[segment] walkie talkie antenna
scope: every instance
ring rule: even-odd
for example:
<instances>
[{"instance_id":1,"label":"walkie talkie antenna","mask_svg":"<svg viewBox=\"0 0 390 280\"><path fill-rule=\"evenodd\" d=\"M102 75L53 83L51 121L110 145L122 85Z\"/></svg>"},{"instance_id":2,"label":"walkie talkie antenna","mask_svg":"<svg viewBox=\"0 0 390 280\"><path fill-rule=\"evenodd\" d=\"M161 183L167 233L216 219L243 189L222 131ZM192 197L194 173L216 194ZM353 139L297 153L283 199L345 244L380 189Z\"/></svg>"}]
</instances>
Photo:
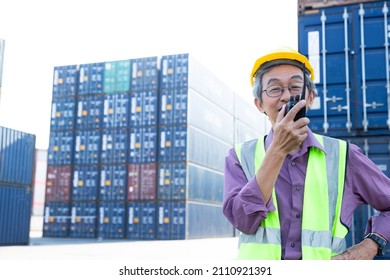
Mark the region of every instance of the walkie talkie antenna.
<instances>
[{"instance_id":1,"label":"walkie talkie antenna","mask_svg":"<svg viewBox=\"0 0 390 280\"><path fill-rule=\"evenodd\" d=\"M303 87L301 96L301 100L304 100L305 99L306 87L306 70L305 63L302 63L303 79Z\"/></svg>"}]
</instances>

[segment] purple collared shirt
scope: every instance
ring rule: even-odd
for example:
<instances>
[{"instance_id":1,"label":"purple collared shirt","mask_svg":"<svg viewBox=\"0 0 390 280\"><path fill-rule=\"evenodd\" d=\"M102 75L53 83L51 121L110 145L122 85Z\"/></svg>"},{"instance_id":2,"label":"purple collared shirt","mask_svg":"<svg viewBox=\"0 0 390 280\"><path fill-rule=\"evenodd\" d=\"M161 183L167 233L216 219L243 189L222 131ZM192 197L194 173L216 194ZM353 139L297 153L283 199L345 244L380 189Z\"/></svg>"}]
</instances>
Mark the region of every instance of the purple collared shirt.
<instances>
[{"instance_id":1,"label":"purple collared shirt","mask_svg":"<svg viewBox=\"0 0 390 280\"><path fill-rule=\"evenodd\" d=\"M369 159L362 153L359 147L353 144L349 144L346 175L341 214L341 222L351 228L353 212L360 205L367 204L379 211L379 215L371 217L367 224L366 233L371 232L378 233L390 241L390 179ZM288 155L285 159L275 185L275 189L278 202L281 231L282 251L282 258L294 260L301 258L301 235L304 185L309 147L313 146L323 150L322 146L310 130L307 139L303 142L300 150L292 156ZM262 220L266 217L267 213L275 209L271 198L267 203L263 198L255 178L247 180L233 147L225 158L225 173L223 213L235 228L247 234L252 234L256 232ZM265 141L265 147L268 148L273 138L272 128Z\"/></svg>"}]
</instances>

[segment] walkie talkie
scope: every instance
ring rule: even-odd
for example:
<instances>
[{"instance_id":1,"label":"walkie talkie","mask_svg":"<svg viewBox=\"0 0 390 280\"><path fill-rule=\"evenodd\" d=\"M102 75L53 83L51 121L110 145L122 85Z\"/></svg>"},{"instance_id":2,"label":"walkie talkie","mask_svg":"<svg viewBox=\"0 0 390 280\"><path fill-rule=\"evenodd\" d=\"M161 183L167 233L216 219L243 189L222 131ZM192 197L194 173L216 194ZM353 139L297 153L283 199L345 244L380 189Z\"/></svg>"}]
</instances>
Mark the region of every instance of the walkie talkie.
<instances>
[{"instance_id":1,"label":"walkie talkie","mask_svg":"<svg viewBox=\"0 0 390 280\"><path fill-rule=\"evenodd\" d=\"M303 77L303 87L301 95L290 96L290 99L286 106L285 115L301 100L305 99L306 87L306 70L304 62L302 65ZM306 107L304 107L297 113L294 119L294 121L306 116Z\"/></svg>"}]
</instances>

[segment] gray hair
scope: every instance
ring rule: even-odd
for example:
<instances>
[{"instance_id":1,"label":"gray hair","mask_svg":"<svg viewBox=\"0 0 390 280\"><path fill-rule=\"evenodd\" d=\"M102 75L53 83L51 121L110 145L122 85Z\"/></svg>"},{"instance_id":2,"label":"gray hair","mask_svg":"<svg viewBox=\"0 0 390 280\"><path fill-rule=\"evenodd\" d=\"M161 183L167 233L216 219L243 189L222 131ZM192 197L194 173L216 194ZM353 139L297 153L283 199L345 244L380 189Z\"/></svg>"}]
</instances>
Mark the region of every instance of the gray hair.
<instances>
[{"instance_id":1,"label":"gray hair","mask_svg":"<svg viewBox=\"0 0 390 280\"><path fill-rule=\"evenodd\" d=\"M286 59L277 59L279 60L275 60L264 63L256 72L254 76L255 78L253 89L252 93L254 97L262 101L262 94L263 90L262 86L262 79L264 74L270 71L273 67L281 65L290 65L302 68L302 63L298 61ZM309 92L314 91L314 94L317 95L317 90L314 83L311 79L310 76L310 72L309 73L306 68L306 81Z\"/></svg>"}]
</instances>

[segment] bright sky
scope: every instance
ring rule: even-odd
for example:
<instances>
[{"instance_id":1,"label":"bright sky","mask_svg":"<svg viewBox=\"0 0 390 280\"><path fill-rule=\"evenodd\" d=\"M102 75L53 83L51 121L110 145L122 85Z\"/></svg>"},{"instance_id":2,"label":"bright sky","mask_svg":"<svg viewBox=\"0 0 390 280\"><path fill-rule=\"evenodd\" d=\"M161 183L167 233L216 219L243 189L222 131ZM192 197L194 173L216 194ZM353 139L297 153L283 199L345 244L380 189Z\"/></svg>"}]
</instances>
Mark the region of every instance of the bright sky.
<instances>
[{"instance_id":1,"label":"bright sky","mask_svg":"<svg viewBox=\"0 0 390 280\"><path fill-rule=\"evenodd\" d=\"M47 149L49 136L53 67L57 66L117 60L182 53L189 53L240 95L252 103L249 75L254 61L266 50L282 45L288 45L297 49L297 0L98 0L0 0L0 38L5 40L3 75L0 109L0 125L35 134L37 138L36 148Z\"/></svg>"}]
</instances>

